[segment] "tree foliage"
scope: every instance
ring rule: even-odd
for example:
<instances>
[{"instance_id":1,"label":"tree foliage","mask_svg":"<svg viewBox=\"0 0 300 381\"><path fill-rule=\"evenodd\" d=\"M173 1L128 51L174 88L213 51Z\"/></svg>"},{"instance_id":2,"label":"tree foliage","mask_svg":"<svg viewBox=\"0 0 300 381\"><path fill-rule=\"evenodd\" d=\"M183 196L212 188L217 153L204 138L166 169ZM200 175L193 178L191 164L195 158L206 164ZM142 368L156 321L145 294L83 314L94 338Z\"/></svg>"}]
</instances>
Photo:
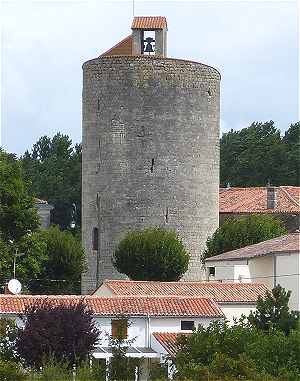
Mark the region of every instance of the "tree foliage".
<instances>
[{"instance_id":1,"label":"tree foliage","mask_svg":"<svg viewBox=\"0 0 300 381\"><path fill-rule=\"evenodd\" d=\"M47 301L28 308L25 313L24 324L24 328L19 329L16 345L19 356L24 359L26 365L37 368L41 366L46 358L51 358L59 362L64 361L71 365L80 363L86 359L93 349L98 339L100 333L93 320L91 311L89 311L83 303L72 304L68 305L54 305Z\"/></svg>"},{"instance_id":2,"label":"tree foliage","mask_svg":"<svg viewBox=\"0 0 300 381\"><path fill-rule=\"evenodd\" d=\"M22 237L17 245L15 244L6 243L0 239L0 283L3 287L7 280L13 277L13 261L15 252L24 254L20 257L17 257L16 264L16 276L22 283L23 290L35 294L76 294L80 293L80 283L81 275L85 268L84 253L80 241L69 232L65 231L60 231L58 227L52 227L48 230L38 231Z\"/></svg>"},{"instance_id":3,"label":"tree foliage","mask_svg":"<svg viewBox=\"0 0 300 381\"><path fill-rule=\"evenodd\" d=\"M57 224L63 229L69 228L72 218L72 205L75 204L77 209L76 224L80 226L81 216L81 144L72 145L71 139L66 135L57 133L52 139L46 136L41 137L33 146L32 151L26 151L22 158L22 164L27 177L31 182L31 191L38 197L46 200L56 208L52 212L51 219L52 223Z\"/></svg>"},{"instance_id":4,"label":"tree foliage","mask_svg":"<svg viewBox=\"0 0 300 381\"><path fill-rule=\"evenodd\" d=\"M222 380L235 380L239 379L252 380L273 380L273 376L278 380L284 380L295 381L299 379L300 373L300 360L299 356L300 338L300 330L291 331L290 335L286 336L282 331L276 330L271 331L267 334L263 331L253 327L244 320L232 326L225 322L213 322L207 327L199 326L198 330L188 336L180 336L177 344L179 349L174 360L177 370L177 380Z\"/></svg>"},{"instance_id":5,"label":"tree foliage","mask_svg":"<svg viewBox=\"0 0 300 381\"><path fill-rule=\"evenodd\" d=\"M287 230L283 226L282 221L271 216L267 215L250 215L237 218L227 218L224 222L206 242L207 248L203 255L204 259L215 255L264 241L287 233Z\"/></svg>"},{"instance_id":6,"label":"tree foliage","mask_svg":"<svg viewBox=\"0 0 300 381\"><path fill-rule=\"evenodd\" d=\"M255 326L259 329L266 331L270 331L272 329L279 330L283 331L287 336L292 329L296 329L299 322L300 317L299 312L294 311L290 311L288 303L291 295L291 291L287 291L278 284L271 292L267 290L267 295L263 298L259 297L257 304L256 310L251 312L250 316L248 318L250 323Z\"/></svg>"},{"instance_id":7,"label":"tree foliage","mask_svg":"<svg viewBox=\"0 0 300 381\"><path fill-rule=\"evenodd\" d=\"M38 241L44 245L44 253L46 257L42 271L39 277L38 281L32 280L29 286L31 291L35 293L52 294L75 294L80 293L80 283L81 275L85 268L84 253L80 241L69 232L67 231L60 231L58 227L53 227L49 229L38 233Z\"/></svg>"},{"instance_id":8,"label":"tree foliage","mask_svg":"<svg viewBox=\"0 0 300 381\"><path fill-rule=\"evenodd\" d=\"M228 182L233 186L265 186L269 181L274 185L300 185L300 122L291 125L282 138L280 134L280 130L276 128L273 121L263 123L253 122L250 126L239 131L232 131L224 133L220 141L220 184L225 187Z\"/></svg>"},{"instance_id":9,"label":"tree foliage","mask_svg":"<svg viewBox=\"0 0 300 381\"><path fill-rule=\"evenodd\" d=\"M36 230L39 225L39 221L36 209L34 207L34 199L28 188L28 184L25 180L21 166L14 155L6 153L0 147L0 237L5 241L13 240L18 241L28 232Z\"/></svg>"},{"instance_id":10,"label":"tree foliage","mask_svg":"<svg viewBox=\"0 0 300 381\"><path fill-rule=\"evenodd\" d=\"M183 243L177 236L175 231L170 231L160 228L154 228L141 231L135 231L128 233L126 237L120 242L114 254L113 263L118 271L127 275L134 280L178 281L187 270L189 261L189 256L184 247Z\"/></svg>"},{"instance_id":11,"label":"tree foliage","mask_svg":"<svg viewBox=\"0 0 300 381\"><path fill-rule=\"evenodd\" d=\"M15 341L17 337L17 328L15 323L13 320L5 318L0 318L0 361L8 361L17 360L17 357L15 349Z\"/></svg>"},{"instance_id":12,"label":"tree foliage","mask_svg":"<svg viewBox=\"0 0 300 381\"><path fill-rule=\"evenodd\" d=\"M126 355L128 347L132 346L136 338L128 339L124 334L128 329L131 324L126 317L119 315L117 328L115 336L109 335L109 346L112 352L112 356L108 368L109 372L109 381L132 381L135 377L135 371L136 367L140 367L141 363L141 359L128 357Z\"/></svg>"}]
</instances>

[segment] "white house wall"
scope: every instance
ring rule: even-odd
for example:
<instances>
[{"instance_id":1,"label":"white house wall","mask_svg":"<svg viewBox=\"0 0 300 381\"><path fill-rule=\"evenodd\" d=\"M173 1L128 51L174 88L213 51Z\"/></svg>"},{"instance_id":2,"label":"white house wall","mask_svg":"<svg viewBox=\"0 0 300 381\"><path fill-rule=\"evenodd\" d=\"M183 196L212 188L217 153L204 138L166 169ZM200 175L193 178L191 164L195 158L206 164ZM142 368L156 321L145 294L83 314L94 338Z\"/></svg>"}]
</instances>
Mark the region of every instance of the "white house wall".
<instances>
[{"instance_id":1,"label":"white house wall","mask_svg":"<svg viewBox=\"0 0 300 381\"><path fill-rule=\"evenodd\" d=\"M115 296L115 294L110 290L112 289L108 288L105 284L102 284L94 293L93 295L101 296L106 297Z\"/></svg>"},{"instance_id":2,"label":"white house wall","mask_svg":"<svg viewBox=\"0 0 300 381\"><path fill-rule=\"evenodd\" d=\"M228 320L230 324L234 324L234 320L238 320L244 315L247 317L250 313L250 312L255 310L256 309L256 305L255 304L251 305L247 304L248 305L236 304L219 304L220 307L222 311L226 317L226 320Z\"/></svg>"},{"instance_id":3,"label":"white house wall","mask_svg":"<svg viewBox=\"0 0 300 381\"><path fill-rule=\"evenodd\" d=\"M248 264L244 264L246 265L234 265L234 282L240 282L247 283L251 283L251 275L250 273Z\"/></svg>"},{"instance_id":4,"label":"white house wall","mask_svg":"<svg viewBox=\"0 0 300 381\"><path fill-rule=\"evenodd\" d=\"M290 308L293 310L300 310L300 257L300 253L291 253L293 254L276 255L276 283L279 284L286 289L292 291L290 301Z\"/></svg>"},{"instance_id":5,"label":"white house wall","mask_svg":"<svg viewBox=\"0 0 300 381\"><path fill-rule=\"evenodd\" d=\"M228 263L230 264L220 262L220 263L215 266L215 280L230 281L230 280L233 281L234 277L234 263L232 262Z\"/></svg>"},{"instance_id":6,"label":"white house wall","mask_svg":"<svg viewBox=\"0 0 300 381\"><path fill-rule=\"evenodd\" d=\"M150 318L150 332L165 332L172 333L183 332L187 332L185 331L181 331L181 321L193 321L195 322L195 326L196 328L200 324L204 326L208 326L210 322L214 321L215 320L219 320L221 319L207 318L199 318L185 317L181 317L179 318Z\"/></svg>"},{"instance_id":7,"label":"white house wall","mask_svg":"<svg viewBox=\"0 0 300 381\"><path fill-rule=\"evenodd\" d=\"M265 284L270 288L272 289L274 286L274 260L273 255L268 255L270 256L263 256L249 259L249 269L252 280L252 282L261 282Z\"/></svg>"}]
</instances>

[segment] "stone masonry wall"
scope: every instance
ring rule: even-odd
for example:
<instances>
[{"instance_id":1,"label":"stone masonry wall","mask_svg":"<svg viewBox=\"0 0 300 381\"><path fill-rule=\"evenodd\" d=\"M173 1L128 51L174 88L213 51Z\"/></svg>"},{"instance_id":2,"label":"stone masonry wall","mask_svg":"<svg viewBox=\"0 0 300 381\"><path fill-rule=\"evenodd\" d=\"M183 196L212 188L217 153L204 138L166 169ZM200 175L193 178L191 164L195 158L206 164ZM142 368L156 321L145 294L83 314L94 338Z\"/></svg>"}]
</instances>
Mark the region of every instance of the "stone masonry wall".
<instances>
[{"instance_id":1,"label":"stone masonry wall","mask_svg":"<svg viewBox=\"0 0 300 381\"><path fill-rule=\"evenodd\" d=\"M176 230L186 246L191 256L190 267L184 279L197 280L201 278L200 256L207 238L218 227L219 169L219 91L220 75L214 68L195 62L150 56L102 57L86 62L83 66L83 154L82 175L83 187L82 236L89 269L82 277L82 294L90 293L96 288L97 256L99 260L99 272L98 283L105 279L114 279L123 277L112 267L111 258L115 247L129 230L157 226ZM99 227L99 252L92 251L92 232L94 227Z\"/></svg>"}]
</instances>

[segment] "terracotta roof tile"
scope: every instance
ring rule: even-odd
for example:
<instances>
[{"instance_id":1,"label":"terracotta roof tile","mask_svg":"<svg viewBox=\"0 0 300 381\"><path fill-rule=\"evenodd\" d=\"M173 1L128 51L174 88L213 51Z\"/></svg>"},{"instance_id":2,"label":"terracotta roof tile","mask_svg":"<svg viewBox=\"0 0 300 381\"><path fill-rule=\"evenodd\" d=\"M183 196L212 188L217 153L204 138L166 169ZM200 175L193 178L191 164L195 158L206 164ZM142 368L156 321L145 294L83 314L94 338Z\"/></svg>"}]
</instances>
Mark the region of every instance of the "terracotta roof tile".
<instances>
[{"instance_id":1,"label":"terracotta roof tile","mask_svg":"<svg viewBox=\"0 0 300 381\"><path fill-rule=\"evenodd\" d=\"M258 296L262 296L267 292L267 287L261 283L229 283L207 282L186 282L182 281L178 282L137 281L123 280L106 280L102 284L107 287L117 296L126 296L130 295L141 296L183 296L190 297L211 298L218 303L246 303L251 304L256 303Z\"/></svg>"},{"instance_id":2,"label":"terracotta roof tile","mask_svg":"<svg viewBox=\"0 0 300 381\"><path fill-rule=\"evenodd\" d=\"M74 295L62 295L58 296L54 295L0 295L0 313L24 313L26 308L47 301L56 306L61 304L66 305L76 304L82 301L92 310L94 314L99 315L108 316L121 314L130 316L134 315L143 316L187 316L210 317L224 317L224 315L218 306L213 300L205 298L169 297L145 297L141 296L121 297L78 296Z\"/></svg>"},{"instance_id":3,"label":"terracotta roof tile","mask_svg":"<svg viewBox=\"0 0 300 381\"><path fill-rule=\"evenodd\" d=\"M177 340L178 337L184 335L184 336L189 335L191 334L187 333L169 333L159 332L155 332L152 334L155 338L169 354L173 357L175 356L178 350L178 348L176 344Z\"/></svg>"},{"instance_id":4,"label":"terracotta roof tile","mask_svg":"<svg viewBox=\"0 0 300 381\"><path fill-rule=\"evenodd\" d=\"M134 29L162 29L167 28L167 22L165 17L159 16L148 16L144 17L134 17L134 19L131 28Z\"/></svg>"},{"instance_id":5,"label":"terracotta roof tile","mask_svg":"<svg viewBox=\"0 0 300 381\"><path fill-rule=\"evenodd\" d=\"M100 55L100 57L107 56L128 56L132 55L132 35L129 35L104 53Z\"/></svg>"},{"instance_id":6,"label":"terracotta roof tile","mask_svg":"<svg viewBox=\"0 0 300 381\"><path fill-rule=\"evenodd\" d=\"M252 258L261 256L268 255L275 253L300 253L300 232L295 232L282 236L278 237L265 241L221 254L212 257L207 259L206 261L231 260Z\"/></svg>"},{"instance_id":7,"label":"terracotta roof tile","mask_svg":"<svg viewBox=\"0 0 300 381\"><path fill-rule=\"evenodd\" d=\"M277 187L277 206L273 209L267 209L267 187L254 187L244 188L234 187L226 189L221 188L219 194L219 202L220 200L219 212L226 214L249 213L293 213L300 214L300 187L286 186Z\"/></svg>"}]
</instances>

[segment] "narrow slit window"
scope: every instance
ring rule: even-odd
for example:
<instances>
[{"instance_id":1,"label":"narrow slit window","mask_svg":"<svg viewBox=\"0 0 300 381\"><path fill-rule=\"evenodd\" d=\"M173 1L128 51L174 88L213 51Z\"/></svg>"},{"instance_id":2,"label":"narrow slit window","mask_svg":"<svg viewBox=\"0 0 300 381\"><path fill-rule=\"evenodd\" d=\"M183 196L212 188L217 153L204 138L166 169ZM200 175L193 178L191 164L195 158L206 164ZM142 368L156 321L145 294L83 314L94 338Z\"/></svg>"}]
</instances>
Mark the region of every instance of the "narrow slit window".
<instances>
[{"instance_id":1,"label":"narrow slit window","mask_svg":"<svg viewBox=\"0 0 300 381\"><path fill-rule=\"evenodd\" d=\"M99 231L97 227L95 227L94 229L93 227L92 238L92 246L93 250L97 251L99 246Z\"/></svg>"},{"instance_id":2,"label":"narrow slit window","mask_svg":"<svg viewBox=\"0 0 300 381\"><path fill-rule=\"evenodd\" d=\"M150 173L153 173L154 167L154 158L152 158L150 171L152 172Z\"/></svg>"},{"instance_id":3,"label":"narrow slit window","mask_svg":"<svg viewBox=\"0 0 300 381\"><path fill-rule=\"evenodd\" d=\"M167 206L166 211L165 218L165 222L168 223L169 217L169 210Z\"/></svg>"},{"instance_id":4,"label":"narrow slit window","mask_svg":"<svg viewBox=\"0 0 300 381\"><path fill-rule=\"evenodd\" d=\"M100 99L98 99L97 102L97 109L99 112L100 108Z\"/></svg>"}]
</instances>

